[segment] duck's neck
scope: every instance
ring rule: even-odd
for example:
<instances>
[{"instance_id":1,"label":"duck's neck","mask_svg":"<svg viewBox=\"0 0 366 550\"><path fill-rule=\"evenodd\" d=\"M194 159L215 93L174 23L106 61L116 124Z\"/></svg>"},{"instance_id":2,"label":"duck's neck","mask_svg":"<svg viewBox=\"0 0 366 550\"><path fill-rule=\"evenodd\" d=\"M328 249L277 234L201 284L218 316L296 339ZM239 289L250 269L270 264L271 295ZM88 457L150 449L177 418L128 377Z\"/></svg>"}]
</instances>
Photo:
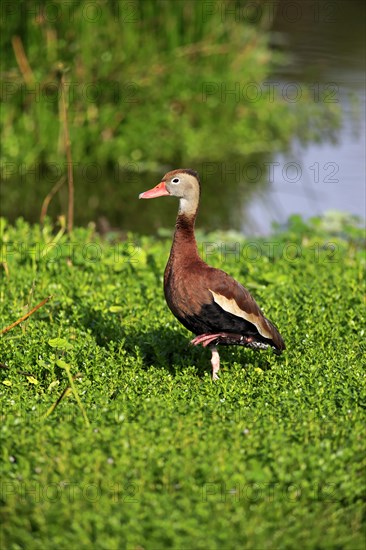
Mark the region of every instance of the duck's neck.
<instances>
[{"instance_id":1,"label":"duck's neck","mask_svg":"<svg viewBox=\"0 0 366 550\"><path fill-rule=\"evenodd\" d=\"M178 258L183 261L185 259L189 261L199 258L198 250L194 232L195 220L197 215L198 203L194 205L188 204L186 203L185 199L180 199L180 204L175 226L175 230L170 257L171 261Z\"/></svg>"}]
</instances>

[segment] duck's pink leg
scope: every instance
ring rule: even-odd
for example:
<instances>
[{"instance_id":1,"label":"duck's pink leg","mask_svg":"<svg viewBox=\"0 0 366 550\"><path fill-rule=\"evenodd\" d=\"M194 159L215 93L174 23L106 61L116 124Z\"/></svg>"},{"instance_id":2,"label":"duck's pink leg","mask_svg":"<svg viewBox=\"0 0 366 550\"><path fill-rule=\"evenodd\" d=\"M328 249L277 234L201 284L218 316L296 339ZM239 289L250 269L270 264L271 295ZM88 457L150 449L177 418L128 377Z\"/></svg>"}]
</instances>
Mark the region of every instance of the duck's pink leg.
<instances>
[{"instance_id":1,"label":"duck's pink leg","mask_svg":"<svg viewBox=\"0 0 366 550\"><path fill-rule=\"evenodd\" d=\"M223 333L219 333L215 334L202 334L194 338L190 343L193 345L197 345L202 344L203 347L206 347L215 340L217 340L218 337L223 335Z\"/></svg>"},{"instance_id":2,"label":"duck's pink leg","mask_svg":"<svg viewBox=\"0 0 366 550\"><path fill-rule=\"evenodd\" d=\"M203 334L198 336L191 341L191 345L197 345L202 344L203 348L209 346L211 350L212 354L211 358L212 372L212 380L218 380L219 378L217 374L219 370L220 366L220 359L219 354L216 347L211 343L216 340L225 333L219 333L217 334Z\"/></svg>"},{"instance_id":3,"label":"duck's pink leg","mask_svg":"<svg viewBox=\"0 0 366 550\"><path fill-rule=\"evenodd\" d=\"M217 347L211 347L212 355L211 359L212 371L212 380L219 380L218 373L220 366L220 359L219 354L216 348Z\"/></svg>"}]
</instances>

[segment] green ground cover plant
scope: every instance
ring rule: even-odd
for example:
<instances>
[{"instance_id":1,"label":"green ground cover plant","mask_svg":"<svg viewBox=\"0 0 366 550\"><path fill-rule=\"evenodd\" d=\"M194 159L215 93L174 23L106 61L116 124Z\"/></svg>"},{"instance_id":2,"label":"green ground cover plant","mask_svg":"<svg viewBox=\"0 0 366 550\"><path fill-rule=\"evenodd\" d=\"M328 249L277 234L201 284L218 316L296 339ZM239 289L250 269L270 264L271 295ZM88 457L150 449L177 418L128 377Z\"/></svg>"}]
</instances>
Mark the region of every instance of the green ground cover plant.
<instances>
[{"instance_id":1,"label":"green ground cover plant","mask_svg":"<svg viewBox=\"0 0 366 550\"><path fill-rule=\"evenodd\" d=\"M199 549L244 548L364 548L365 482L365 343L363 276L364 264L364 238L356 224L346 218L316 219L306 223L294 216L285 230L263 239L246 239L234 233L198 234L201 253L212 265L223 267L249 288L269 316L276 321L287 343L287 351L281 356L233 348L223 349L220 382L211 382L208 351L189 347L190 334L174 319L163 300L162 277L171 238L129 235L123 242L112 234L101 240L92 228L75 229L70 237L48 224L31 226L20 218L13 227L2 220L1 241L2 280L0 306L2 324L5 328L50 294L51 300L20 325L0 336L1 356L2 547L10 549L71 548L195 548Z\"/></svg>"},{"instance_id":2,"label":"green ground cover plant","mask_svg":"<svg viewBox=\"0 0 366 550\"><path fill-rule=\"evenodd\" d=\"M131 2L100 0L93 2L51 0L40 2L33 6L26 2L5 5L0 43L4 52L1 62L4 84L1 91L2 107L0 117L4 137L1 158L4 178L16 177L34 169L34 164L48 165L51 172L65 160L58 116L60 96L60 74L64 72L74 162L81 164L92 163L105 167L118 165L137 170L155 169L164 165L183 165L204 160L217 161L233 156L275 152L288 148L294 136L305 141L319 140L333 135L340 123L340 105L328 101L326 88L315 101L312 86L286 87L284 83L271 81L271 75L284 56L270 46L269 17L270 4L264 5L260 17L251 2L241 2L233 14L233 3L225 0L219 3L154 0L135 0Z\"/></svg>"}]
</instances>

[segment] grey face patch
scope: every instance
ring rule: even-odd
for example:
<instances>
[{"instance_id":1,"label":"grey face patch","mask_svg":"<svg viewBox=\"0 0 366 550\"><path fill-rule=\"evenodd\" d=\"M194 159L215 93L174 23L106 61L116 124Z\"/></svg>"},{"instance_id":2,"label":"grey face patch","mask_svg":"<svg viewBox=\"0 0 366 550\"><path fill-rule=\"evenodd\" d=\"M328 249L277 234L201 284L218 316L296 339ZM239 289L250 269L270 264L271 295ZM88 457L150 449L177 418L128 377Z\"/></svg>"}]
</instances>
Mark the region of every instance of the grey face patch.
<instances>
[{"instance_id":1,"label":"grey face patch","mask_svg":"<svg viewBox=\"0 0 366 550\"><path fill-rule=\"evenodd\" d=\"M166 187L171 195L180 199L179 213L188 215L190 216L196 213L198 206L200 194L200 188L198 180L195 175L187 171L180 172L175 172L165 176Z\"/></svg>"}]
</instances>

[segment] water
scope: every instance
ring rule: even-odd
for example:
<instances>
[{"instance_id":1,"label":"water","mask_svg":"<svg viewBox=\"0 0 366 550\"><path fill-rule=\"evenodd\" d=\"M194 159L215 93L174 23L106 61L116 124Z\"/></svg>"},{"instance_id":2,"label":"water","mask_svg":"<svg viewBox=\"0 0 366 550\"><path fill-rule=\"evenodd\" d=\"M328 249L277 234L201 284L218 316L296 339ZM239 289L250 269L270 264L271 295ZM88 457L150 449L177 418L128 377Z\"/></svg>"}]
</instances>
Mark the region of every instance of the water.
<instances>
[{"instance_id":1,"label":"water","mask_svg":"<svg viewBox=\"0 0 366 550\"><path fill-rule=\"evenodd\" d=\"M327 99L339 101L343 112L343 125L337 136L337 143L311 144L304 148L297 140L292 145L292 153L288 155L278 154L273 160L272 175L264 192L259 191L251 201L242 203L242 231L264 233L269 231L273 221L283 223L292 213L299 213L305 217L320 215L329 210L338 210L365 217L366 200L365 189L365 43L365 5L362 1L332 2L281 2L272 29L275 37L279 38L285 49L291 56L291 64L272 77L280 89L291 83L289 90L293 94L307 86L314 91L314 100L319 100L318 91L327 89L328 93ZM283 17L281 7L290 8L289 3L297 7L301 13L301 18L295 8L287 13L297 20L292 22Z\"/></svg>"},{"instance_id":2,"label":"water","mask_svg":"<svg viewBox=\"0 0 366 550\"><path fill-rule=\"evenodd\" d=\"M249 234L270 232L273 221L284 224L291 214L298 213L306 218L332 210L340 210L365 218L365 30L365 6L363 0L301 1L277 1L272 4L277 7L275 18L267 24L272 33L273 47L282 49L290 58L290 62L272 75L271 82L291 100L306 87L311 89L315 101L320 101L321 92L327 91L327 101L335 101L342 106L343 124L337 135L337 142L313 143L305 147L296 139L292 144L291 153L243 158L226 159L220 163L205 162L189 166L200 172L204 186L198 225L206 230L228 229L233 228ZM92 220L97 222L97 228L102 232L110 229L154 234L161 227L171 228L175 222L176 206L170 198L156 201L139 201L137 197L139 193L156 185L166 170L180 167L173 163L156 172L131 171L114 168L112 173L93 174L89 172L87 180L75 167L76 197L75 225L85 225ZM59 178L59 174L36 173L4 182L0 189L3 212L11 221L20 215L31 221L38 221L42 201ZM50 204L49 213L54 219L61 212L67 212L67 190L65 185ZM255 177L258 170L262 173L260 178Z\"/></svg>"}]
</instances>

